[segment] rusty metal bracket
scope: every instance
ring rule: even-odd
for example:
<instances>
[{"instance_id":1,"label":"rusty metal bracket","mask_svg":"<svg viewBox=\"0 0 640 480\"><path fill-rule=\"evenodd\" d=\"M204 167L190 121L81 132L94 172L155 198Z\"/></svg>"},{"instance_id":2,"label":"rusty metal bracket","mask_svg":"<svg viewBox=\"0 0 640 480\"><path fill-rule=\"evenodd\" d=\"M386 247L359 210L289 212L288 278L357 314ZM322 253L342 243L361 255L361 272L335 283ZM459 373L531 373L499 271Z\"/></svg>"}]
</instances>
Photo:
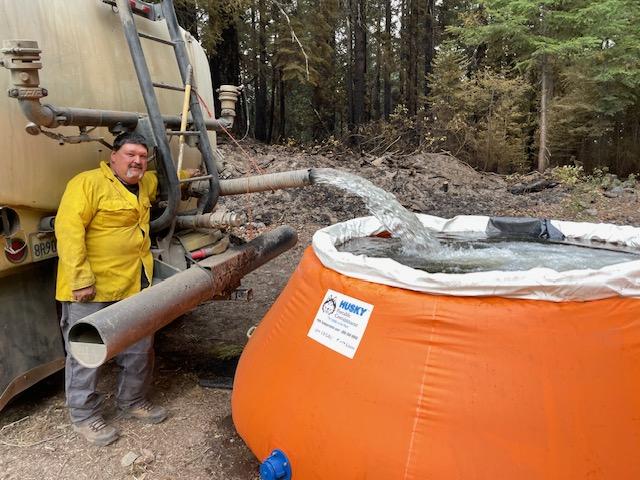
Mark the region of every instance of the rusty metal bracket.
<instances>
[{"instance_id":1,"label":"rusty metal bracket","mask_svg":"<svg viewBox=\"0 0 640 480\"><path fill-rule=\"evenodd\" d=\"M48 90L44 88L40 87L29 88L21 87L19 88L10 88L8 91L8 95L10 98L23 99L37 99L42 98L48 96Z\"/></svg>"},{"instance_id":2,"label":"rusty metal bracket","mask_svg":"<svg viewBox=\"0 0 640 480\"><path fill-rule=\"evenodd\" d=\"M59 145L70 144L76 144L92 142L96 142L102 144L110 150L112 149L112 145L105 141L104 137L91 137L81 126L80 130L80 134L76 136L68 136L39 128L37 133L41 133L50 138L57 141Z\"/></svg>"},{"instance_id":3,"label":"rusty metal bracket","mask_svg":"<svg viewBox=\"0 0 640 480\"><path fill-rule=\"evenodd\" d=\"M249 302L253 300L253 289L248 287L244 287L240 285L232 291L217 295L212 300L221 300L234 301Z\"/></svg>"}]
</instances>

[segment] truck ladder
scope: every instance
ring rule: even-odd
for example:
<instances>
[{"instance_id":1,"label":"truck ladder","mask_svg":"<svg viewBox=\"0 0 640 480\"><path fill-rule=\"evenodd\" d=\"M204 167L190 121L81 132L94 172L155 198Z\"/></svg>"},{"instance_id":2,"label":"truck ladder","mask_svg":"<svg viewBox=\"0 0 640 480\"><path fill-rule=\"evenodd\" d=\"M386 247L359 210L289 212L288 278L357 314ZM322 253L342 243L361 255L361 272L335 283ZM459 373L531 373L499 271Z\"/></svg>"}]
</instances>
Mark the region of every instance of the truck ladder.
<instances>
[{"instance_id":1,"label":"truck ladder","mask_svg":"<svg viewBox=\"0 0 640 480\"><path fill-rule=\"evenodd\" d=\"M206 178L209 182L209 195L201 209L205 212L211 211L217 202L219 194L218 173L214 156L196 90L190 89L188 112L192 126L189 130L167 131L164 124L154 88L163 88L173 90L184 91L190 83L192 69L175 11L173 0L164 0L160 3L150 3L138 0L102 0L106 3L117 6L118 12L134 66L149 118L152 132L160 155L165 161L161 162L165 167L170 190L168 206L161 218L167 216L162 222L164 227L168 226L176 212L180 196L180 183L169 145L169 138L176 135L197 137L197 145L207 172ZM140 38L172 46L175 54L183 85L175 86L153 81L142 48ZM139 32L133 17L133 12L154 21L165 19L170 39L168 40Z\"/></svg>"}]
</instances>

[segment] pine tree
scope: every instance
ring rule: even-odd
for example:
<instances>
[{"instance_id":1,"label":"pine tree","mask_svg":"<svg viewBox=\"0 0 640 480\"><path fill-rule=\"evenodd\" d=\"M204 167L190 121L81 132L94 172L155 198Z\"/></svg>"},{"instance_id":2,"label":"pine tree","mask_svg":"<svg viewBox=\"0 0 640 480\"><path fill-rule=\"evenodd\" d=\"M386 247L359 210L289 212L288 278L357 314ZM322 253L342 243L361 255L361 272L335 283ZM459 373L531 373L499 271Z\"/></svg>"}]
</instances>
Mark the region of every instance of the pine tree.
<instances>
[{"instance_id":1,"label":"pine tree","mask_svg":"<svg viewBox=\"0 0 640 480\"><path fill-rule=\"evenodd\" d=\"M468 62L464 52L452 43L442 44L441 49L434 59L433 73L428 80L431 86L431 91L428 100L432 117L432 134L434 146L455 155L463 154L468 146L470 126L467 120L465 93L467 80L466 71Z\"/></svg>"},{"instance_id":2,"label":"pine tree","mask_svg":"<svg viewBox=\"0 0 640 480\"><path fill-rule=\"evenodd\" d=\"M432 116L432 134L434 145L455 155L480 169L502 173L511 173L526 170L526 145L528 121L527 102L529 87L523 77L511 76L486 68L469 75L469 60L465 52L451 43L444 43L434 61L434 72L429 78L432 88L429 100Z\"/></svg>"},{"instance_id":3,"label":"pine tree","mask_svg":"<svg viewBox=\"0 0 640 480\"><path fill-rule=\"evenodd\" d=\"M488 45L487 54L498 65L528 72L538 81L539 112L538 119L538 169L542 171L548 166L549 156L548 133L549 127L547 114L551 104L555 70L565 62L572 62L587 57L599 48L601 41L584 24L585 15L597 0L484 0L486 18L490 19L485 23L477 22L457 31L468 44L477 46L483 44ZM619 0L604 0L609 4Z\"/></svg>"},{"instance_id":4,"label":"pine tree","mask_svg":"<svg viewBox=\"0 0 640 480\"><path fill-rule=\"evenodd\" d=\"M554 148L563 153L566 161L583 163L588 169L600 166L606 166L621 174L637 172L640 167L638 156L640 148L640 34L637 27L640 17L640 3L633 1L608 0L599 2L591 2L578 19L581 28L588 29L599 41L599 47L587 57L582 57L559 72L561 83L551 114L555 127L551 139Z\"/></svg>"}]
</instances>

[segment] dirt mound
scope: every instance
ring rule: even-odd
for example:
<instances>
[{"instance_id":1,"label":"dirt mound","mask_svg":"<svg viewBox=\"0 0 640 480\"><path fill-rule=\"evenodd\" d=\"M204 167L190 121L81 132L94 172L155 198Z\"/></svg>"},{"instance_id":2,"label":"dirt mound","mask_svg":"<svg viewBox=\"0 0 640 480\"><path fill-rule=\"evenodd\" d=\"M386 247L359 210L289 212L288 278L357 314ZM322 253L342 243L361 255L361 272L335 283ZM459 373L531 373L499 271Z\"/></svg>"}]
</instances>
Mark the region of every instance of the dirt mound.
<instances>
[{"instance_id":1,"label":"dirt mound","mask_svg":"<svg viewBox=\"0 0 640 480\"><path fill-rule=\"evenodd\" d=\"M305 168L331 168L352 172L393 193L404 206L413 211L449 218L458 215L527 216L587 221L604 220L613 223L640 224L640 212L631 206L638 203L637 190L628 188L618 196L612 198L604 187L590 183L586 180L567 184L553 179L551 172L544 175L535 172L528 175L512 177L480 172L448 155L423 153L407 156L386 155L378 157L316 149L304 150L280 146L248 145L243 151L231 146L223 147L226 158L224 175L234 176L276 172ZM268 226L277 223L289 223L295 226L325 225L368 214L361 199L326 186L224 198L222 202L230 208L247 210L254 222ZM525 188L536 184L545 184L538 190ZM523 186L522 191L517 192L516 186Z\"/></svg>"},{"instance_id":2,"label":"dirt mound","mask_svg":"<svg viewBox=\"0 0 640 480\"><path fill-rule=\"evenodd\" d=\"M504 211L529 204L527 198L512 195L508 190L508 182L500 175L480 173L451 156L423 153L405 157L386 156L375 158L344 154L308 154L302 151L277 146L267 150L262 147L252 147L249 153L253 160L249 161L244 153L234 150L227 152L225 173L229 175L267 173L305 168L332 168L357 174L395 195L404 206L412 211L447 217L465 214L497 215ZM356 217L369 214L360 198L329 187L286 190L233 198L229 197L222 200L229 208L246 209L254 221L268 225L275 223L310 224L326 225Z\"/></svg>"}]
</instances>

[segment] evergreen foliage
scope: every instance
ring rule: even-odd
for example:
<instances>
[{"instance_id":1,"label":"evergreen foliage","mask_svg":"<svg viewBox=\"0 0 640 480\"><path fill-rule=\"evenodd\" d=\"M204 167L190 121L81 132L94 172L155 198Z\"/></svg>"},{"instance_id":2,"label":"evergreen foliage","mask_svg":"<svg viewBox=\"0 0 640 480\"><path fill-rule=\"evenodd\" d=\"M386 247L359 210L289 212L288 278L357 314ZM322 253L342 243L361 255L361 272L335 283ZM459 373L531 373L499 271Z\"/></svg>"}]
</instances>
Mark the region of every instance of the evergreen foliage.
<instances>
[{"instance_id":1,"label":"evergreen foliage","mask_svg":"<svg viewBox=\"0 0 640 480\"><path fill-rule=\"evenodd\" d=\"M640 1L634 0L277 0L176 0L192 25L185 25L201 40L216 65L222 65L231 52L237 52L241 81L247 85L254 136L267 142L312 141L341 137L363 150L375 144L375 151L411 151L417 148L451 152L476 167L499 172L513 172L562 165L580 165L588 172L600 166L622 175L640 170ZM221 41L235 43L230 51Z\"/></svg>"},{"instance_id":2,"label":"evergreen foliage","mask_svg":"<svg viewBox=\"0 0 640 480\"><path fill-rule=\"evenodd\" d=\"M525 170L526 148L528 125L528 98L530 88L522 77L506 75L502 72L496 72L486 67L469 75L469 60L453 44L444 45L434 63L434 72L431 78L432 90L429 101L433 118L433 128L431 132L433 143L442 149L448 151L478 168L504 173L511 173Z\"/></svg>"}]
</instances>

